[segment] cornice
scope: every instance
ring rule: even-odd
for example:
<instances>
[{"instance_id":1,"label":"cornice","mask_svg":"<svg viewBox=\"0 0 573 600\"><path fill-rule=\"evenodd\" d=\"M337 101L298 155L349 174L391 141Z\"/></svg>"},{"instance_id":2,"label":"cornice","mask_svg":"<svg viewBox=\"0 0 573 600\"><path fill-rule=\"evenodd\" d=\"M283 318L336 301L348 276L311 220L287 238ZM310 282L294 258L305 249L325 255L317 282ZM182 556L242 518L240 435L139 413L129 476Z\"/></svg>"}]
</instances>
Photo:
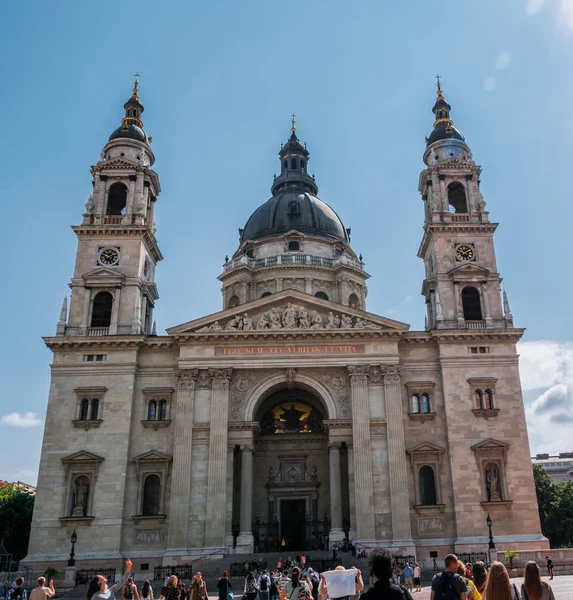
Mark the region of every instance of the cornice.
<instances>
[{"instance_id":1,"label":"cornice","mask_svg":"<svg viewBox=\"0 0 573 600\"><path fill-rule=\"evenodd\" d=\"M526 329L509 328L507 329L488 329L474 330L452 329L434 329L429 332L439 343L443 343L461 341L472 341L483 342L484 340L493 341L506 341L516 343L521 339Z\"/></svg>"},{"instance_id":2,"label":"cornice","mask_svg":"<svg viewBox=\"0 0 573 600\"><path fill-rule=\"evenodd\" d=\"M136 349L144 347L167 348L172 348L176 346L176 341L172 338L168 336L119 335L115 336L101 336L97 337L87 336L54 336L42 337L48 348L54 350L58 350L63 348L90 349L106 349L129 348Z\"/></svg>"},{"instance_id":3,"label":"cornice","mask_svg":"<svg viewBox=\"0 0 573 600\"><path fill-rule=\"evenodd\" d=\"M104 238L137 236L142 238L148 250L156 262L160 262L163 258L154 235L147 226L131 225L103 225L105 224L93 225L86 225L72 226L73 230L79 238L84 237L106 237Z\"/></svg>"},{"instance_id":4,"label":"cornice","mask_svg":"<svg viewBox=\"0 0 573 600\"><path fill-rule=\"evenodd\" d=\"M423 237L418 250L417 256L423 259L434 234L437 233L445 233L449 234L454 233L484 232L493 234L499 225L496 223L457 223L430 223L426 225Z\"/></svg>"},{"instance_id":5,"label":"cornice","mask_svg":"<svg viewBox=\"0 0 573 600\"><path fill-rule=\"evenodd\" d=\"M399 340L404 332L393 330L374 330L368 329L346 330L317 329L313 330L296 329L290 330L267 330L238 331L230 330L215 330L198 333L194 332L178 334L172 334L180 345L189 342L196 342L200 344L210 344L217 342L229 340L247 342L254 340L271 340L291 341L312 340L329 341L338 340L343 341L354 340L365 341L383 339Z\"/></svg>"},{"instance_id":6,"label":"cornice","mask_svg":"<svg viewBox=\"0 0 573 600\"><path fill-rule=\"evenodd\" d=\"M367 272L346 264L340 264L331 267L322 265L306 264L286 264L255 267L249 265L241 264L227 270L218 276L218 279L223 282L233 276L245 271L255 275L264 272L266 276L273 277L276 273L276 276L284 276L285 271L304 272L307 278L309 272L339 273L346 271L355 275L363 282L371 277Z\"/></svg>"}]
</instances>

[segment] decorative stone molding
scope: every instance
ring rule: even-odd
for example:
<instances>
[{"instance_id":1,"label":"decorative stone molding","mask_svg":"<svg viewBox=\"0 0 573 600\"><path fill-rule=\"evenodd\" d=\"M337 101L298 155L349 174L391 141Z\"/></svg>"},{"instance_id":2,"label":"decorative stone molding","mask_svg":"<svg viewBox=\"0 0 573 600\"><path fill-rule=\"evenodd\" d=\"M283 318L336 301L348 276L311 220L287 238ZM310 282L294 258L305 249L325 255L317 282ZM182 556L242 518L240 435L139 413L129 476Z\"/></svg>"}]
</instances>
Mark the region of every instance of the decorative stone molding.
<instances>
[{"instance_id":1,"label":"decorative stone molding","mask_svg":"<svg viewBox=\"0 0 573 600\"><path fill-rule=\"evenodd\" d=\"M89 429L99 428L103 421L102 419L83 420L75 419L71 421L73 425L76 428L84 429L86 431L91 430Z\"/></svg>"},{"instance_id":2,"label":"decorative stone molding","mask_svg":"<svg viewBox=\"0 0 573 600\"><path fill-rule=\"evenodd\" d=\"M231 418L238 421L241 417L241 410L247 393L266 376L268 376L268 372L258 371L241 371L234 370L231 379Z\"/></svg>"},{"instance_id":3,"label":"decorative stone molding","mask_svg":"<svg viewBox=\"0 0 573 600\"><path fill-rule=\"evenodd\" d=\"M351 366L347 367L349 378L352 386L357 385L367 385L370 372L370 367L366 365L362 365L358 366Z\"/></svg>"},{"instance_id":4,"label":"decorative stone molding","mask_svg":"<svg viewBox=\"0 0 573 600\"><path fill-rule=\"evenodd\" d=\"M383 382L383 380L384 376L380 367L381 366L371 366L369 370L369 379L371 384L378 384Z\"/></svg>"},{"instance_id":5,"label":"decorative stone molding","mask_svg":"<svg viewBox=\"0 0 573 600\"><path fill-rule=\"evenodd\" d=\"M440 485L441 477L441 464L445 449L440 446L427 442L423 442L406 450L410 458L410 462L414 483L415 499L414 508L419 512L419 507L428 507L428 510L433 509L435 512L441 505L441 497L442 497ZM420 489L420 469L425 466L429 466L433 469L436 500L436 504L422 504L422 495Z\"/></svg>"},{"instance_id":6,"label":"decorative stone molding","mask_svg":"<svg viewBox=\"0 0 573 600\"><path fill-rule=\"evenodd\" d=\"M197 378L199 373L198 369L180 369L177 373L177 388L180 390L189 389L193 389Z\"/></svg>"},{"instance_id":7,"label":"decorative stone molding","mask_svg":"<svg viewBox=\"0 0 573 600\"><path fill-rule=\"evenodd\" d=\"M91 525L91 522L95 520L95 516L73 517L59 517L59 521L61 525L83 526L87 526Z\"/></svg>"},{"instance_id":8,"label":"decorative stone molding","mask_svg":"<svg viewBox=\"0 0 573 600\"><path fill-rule=\"evenodd\" d=\"M197 388L202 389L210 389L212 385L213 378L211 375L210 370L206 369L202 369L197 372L196 384Z\"/></svg>"},{"instance_id":9,"label":"decorative stone molding","mask_svg":"<svg viewBox=\"0 0 573 600\"><path fill-rule=\"evenodd\" d=\"M294 389L296 384L296 369L294 368L287 368L286 367L285 372L287 383L287 389Z\"/></svg>"},{"instance_id":10,"label":"decorative stone molding","mask_svg":"<svg viewBox=\"0 0 573 600\"><path fill-rule=\"evenodd\" d=\"M94 487L99 475L100 466L104 458L88 451L79 451L61 459L65 472L65 494L63 500L63 514L60 521L63 525L71 519L82 519L87 522L93 518L93 509Z\"/></svg>"},{"instance_id":11,"label":"decorative stone molding","mask_svg":"<svg viewBox=\"0 0 573 600\"><path fill-rule=\"evenodd\" d=\"M436 515L444 513L446 508L446 504L437 504L435 505L414 505L413 507L417 514L428 516Z\"/></svg>"},{"instance_id":12,"label":"decorative stone molding","mask_svg":"<svg viewBox=\"0 0 573 600\"><path fill-rule=\"evenodd\" d=\"M490 409L473 409L472 412L475 417L488 419L497 417L501 409L495 408Z\"/></svg>"},{"instance_id":13,"label":"decorative stone molding","mask_svg":"<svg viewBox=\"0 0 573 600\"><path fill-rule=\"evenodd\" d=\"M342 446L342 442L338 441L328 441L327 446L329 450L336 449L340 449Z\"/></svg>"},{"instance_id":14,"label":"decorative stone molding","mask_svg":"<svg viewBox=\"0 0 573 600\"><path fill-rule=\"evenodd\" d=\"M153 429L155 432L159 429L170 427L169 426L172 420L169 419L165 420L140 420L144 428Z\"/></svg>"},{"instance_id":15,"label":"decorative stone molding","mask_svg":"<svg viewBox=\"0 0 573 600\"><path fill-rule=\"evenodd\" d=\"M381 366L381 371L384 376L384 384L387 385L400 384L401 373L402 371L402 367L398 365L392 366Z\"/></svg>"},{"instance_id":16,"label":"decorative stone molding","mask_svg":"<svg viewBox=\"0 0 573 600\"><path fill-rule=\"evenodd\" d=\"M509 502L509 497L507 486L507 478L505 473L507 466L507 454L510 447L509 443L489 438L472 446L471 448L475 455L476 462L481 482L483 503L492 504L496 504L500 502Z\"/></svg>"},{"instance_id":17,"label":"decorative stone molding","mask_svg":"<svg viewBox=\"0 0 573 600\"><path fill-rule=\"evenodd\" d=\"M208 373L212 381L213 387L228 388L233 372L232 367L227 369L209 369Z\"/></svg>"},{"instance_id":18,"label":"decorative stone molding","mask_svg":"<svg viewBox=\"0 0 573 600\"><path fill-rule=\"evenodd\" d=\"M240 449L242 452L254 454L254 447L251 445L245 444L247 445L240 445Z\"/></svg>"},{"instance_id":19,"label":"decorative stone molding","mask_svg":"<svg viewBox=\"0 0 573 600\"><path fill-rule=\"evenodd\" d=\"M345 418L350 416L350 411L349 390L347 373L345 369L334 369L330 370L320 370L304 372L311 377L315 377L323 382L328 388L331 394L337 401L341 417Z\"/></svg>"},{"instance_id":20,"label":"decorative stone molding","mask_svg":"<svg viewBox=\"0 0 573 600\"><path fill-rule=\"evenodd\" d=\"M434 420L436 416L436 412L422 413L415 413L409 412L408 416L411 420L422 423L422 424L426 422L426 421L430 421Z\"/></svg>"}]
</instances>

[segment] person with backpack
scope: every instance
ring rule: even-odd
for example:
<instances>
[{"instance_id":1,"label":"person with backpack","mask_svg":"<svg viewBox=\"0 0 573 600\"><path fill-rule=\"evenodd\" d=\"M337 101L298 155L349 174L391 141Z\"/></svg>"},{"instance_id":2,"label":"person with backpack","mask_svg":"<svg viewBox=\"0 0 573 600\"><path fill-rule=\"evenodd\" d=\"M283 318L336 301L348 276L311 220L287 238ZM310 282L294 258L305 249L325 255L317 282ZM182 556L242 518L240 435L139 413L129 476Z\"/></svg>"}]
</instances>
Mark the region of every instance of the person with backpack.
<instances>
[{"instance_id":1,"label":"person with backpack","mask_svg":"<svg viewBox=\"0 0 573 600\"><path fill-rule=\"evenodd\" d=\"M129 577L126 583L122 588L122 600L140 600L139 594L136 586L134 582L132 577Z\"/></svg>"},{"instance_id":2,"label":"person with backpack","mask_svg":"<svg viewBox=\"0 0 573 600\"><path fill-rule=\"evenodd\" d=\"M309 577L310 581L312 585L312 596L314 600L318 600L319 591L320 577L318 573L314 569L310 568L308 569Z\"/></svg>"},{"instance_id":3,"label":"person with backpack","mask_svg":"<svg viewBox=\"0 0 573 600\"><path fill-rule=\"evenodd\" d=\"M257 583L258 583L259 595L260 600L269 600L270 589L271 585L269 575L265 569L260 576Z\"/></svg>"},{"instance_id":4,"label":"person with backpack","mask_svg":"<svg viewBox=\"0 0 573 600\"><path fill-rule=\"evenodd\" d=\"M279 600L279 596L280 594L278 584L280 571L272 572L270 579L271 582L269 592L269 600Z\"/></svg>"},{"instance_id":5,"label":"person with backpack","mask_svg":"<svg viewBox=\"0 0 573 600\"><path fill-rule=\"evenodd\" d=\"M18 577L15 581L15 586L11 588L8 592L6 596L6 600L27 600L27 592L24 587L24 577Z\"/></svg>"},{"instance_id":6,"label":"person with backpack","mask_svg":"<svg viewBox=\"0 0 573 600\"><path fill-rule=\"evenodd\" d=\"M465 583L461 576L457 573L459 563L457 555L450 554L445 557L445 565L446 569L442 572L435 575L432 581L430 600L467 600L467 591Z\"/></svg>"}]
</instances>

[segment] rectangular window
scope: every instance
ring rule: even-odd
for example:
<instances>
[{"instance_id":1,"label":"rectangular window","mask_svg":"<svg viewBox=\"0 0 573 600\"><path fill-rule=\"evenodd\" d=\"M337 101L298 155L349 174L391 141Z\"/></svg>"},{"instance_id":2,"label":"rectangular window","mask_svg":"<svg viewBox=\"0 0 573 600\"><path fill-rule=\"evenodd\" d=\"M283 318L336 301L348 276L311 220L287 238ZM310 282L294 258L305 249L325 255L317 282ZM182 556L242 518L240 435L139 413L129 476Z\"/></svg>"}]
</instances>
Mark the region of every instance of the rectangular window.
<instances>
[{"instance_id":1,"label":"rectangular window","mask_svg":"<svg viewBox=\"0 0 573 600\"><path fill-rule=\"evenodd\" d=\"M140 568L141 571L149 571L149 563L141 563Z\"/></svg>"},{"instance_id":2,"label":"rectangular window","mask_svg":"<svg viewBox=\"0 0 573 600\"><path fill-rule=\"evenodd\" d=\"M477 354L478 352L478 347L471 347L468 349L471 354Z\"/></svg>"},{"instance_id":3,"label":"rectangular window","mask_svg":"<svg viewBox=\"0 0 573 600\"><path fill-rule=\"evenodd\" d=\"M485 354L489 353L489 347L479 347L479 353L481 354Z\"/></svg>"},{"instance_id":4,"label":"rectangular window","mask_svg":"<svg viewBox=\"0 0 573 600\"><path fill-rule=\"evenodd\" d=\"M88 355L83 355L83 361L86 362L102 362L106 361L107 355L105 354L86 354Z\"/></svg>"}]
</instances>

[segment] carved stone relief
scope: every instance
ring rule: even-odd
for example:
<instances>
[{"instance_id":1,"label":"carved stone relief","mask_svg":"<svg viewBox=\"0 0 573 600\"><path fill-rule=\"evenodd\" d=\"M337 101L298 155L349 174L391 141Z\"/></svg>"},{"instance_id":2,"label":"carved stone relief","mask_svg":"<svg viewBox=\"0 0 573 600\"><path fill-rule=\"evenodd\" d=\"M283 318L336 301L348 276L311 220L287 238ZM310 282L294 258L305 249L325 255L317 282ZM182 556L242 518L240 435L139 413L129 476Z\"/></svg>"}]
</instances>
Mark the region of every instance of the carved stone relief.
<instances>
[{"instance_id":1,"label":"carved stone relief","mask_svg":"<svg viewBox=\"0 0 573 600\"><path fill-rule=\"evenodd\" d=\"M241 416L241 410L246 396L249 391L265 377L268 375L268 372L262 371L235 371L232 376L231 381L231 418L234 420L240 420Z\"/></svg>"},{"instance_id":2,"label":"carved stone relief","mask_svg":"<svg viewBox=\"0 0 573 600\"><path fill-rule=\"evenodd\" d=\"M144 529L142 530L136 530L135 535L135 543L138 545L156 545L161 544L161 530Z\"/></svg>"},{"instance_id":3,"label":"carved stone relief","mask_svg":"<svg viewBox=\"0 0 573 600\"><path fill-rule=\"evenodd\" d=\"M339 408L341 417L350 417L350 411L349 392L348 379L344 369L338 369L326 371L311 371L307 373L311 376L315 377L324 383L329 389L332 395L336 400Z\"/></svg>"},{"instance_id":4,"label":"carved stone relief","mask_svg":"<svg viewBox=\"0 0 573 600\"><path fill-rule=\"evenodd\" d=\"M443 517L430 517L426 518L418 518L418 531L420 535L426 534L443 533L444 529L444 521Z\"/></svg>"}]
</instances>

